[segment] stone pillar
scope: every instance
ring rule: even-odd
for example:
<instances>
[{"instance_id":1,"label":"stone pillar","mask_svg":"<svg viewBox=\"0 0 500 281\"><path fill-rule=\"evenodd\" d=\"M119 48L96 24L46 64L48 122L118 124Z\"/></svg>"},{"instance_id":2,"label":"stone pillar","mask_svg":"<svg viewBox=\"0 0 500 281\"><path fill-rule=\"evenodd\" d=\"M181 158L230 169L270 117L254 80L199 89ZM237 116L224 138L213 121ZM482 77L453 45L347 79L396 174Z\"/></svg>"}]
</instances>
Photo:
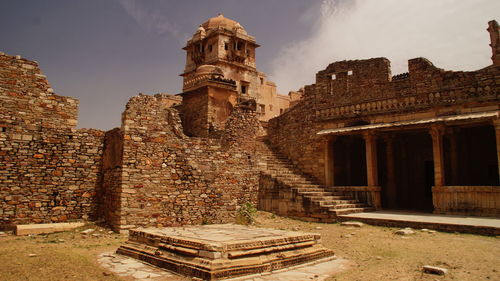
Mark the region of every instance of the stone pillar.
<instances>
[{"instance_id":1,"label":"stone pillar","mask_svg":"<svg viewBox=\"0 0 500 281\"><path fill-rule=\"evenodd\" d=\"M386 145L387 171L387 182L386 191L388 203L388 208L395 208L397 204L396 203L397 193L396 182L396 178L394 158L394 138L391 134L383 137Z\"/></svg>"},{"instance_id":2,"label":"stone pillar","mask_svg":"<svg viewBox=\"0 0 500 281\"><path fill-rule=\"evenodd\" d=\"M335 182L334 177L335 177L334 162L334 150L335 136L327 136L324 142L325 147L324 148L324 153L325 157L324 161L325 165L325 184L328 188L328 186L333 186Z\"/></svg>"},{"instance_id":3,"label":"stone pillar","mask_svg":"<svg viewBox=\"0 0 500 281\"><path fill-rule=\"evenodd\" d=\"M435 178L435 186L444 186L445 184L444 162L443 147L443 142L444 126L435 125L430 128L430 133L432 137L433 151L434 172Z\"/></svg>"},{"instance_id":4,"label":"stone pillar","mask_svg":"<svg viewBox=\"0 0 500 281\"><path fill-rule=\"evenodd\" d=\"M495 119L493 122L495 130L496 136L497 157L497 164L499 171L499 180L500 178L500 119Z\"/></svg>"},{"instance_id":5,"label":"stone pillar","mask_svg":"<svg viewBox=\"0 0 500 281\"><path fill-rule=\"evenodd\" d=\"M363 135L365 142L366 159L367 175L367 186L378 186L378 171L377 154L376 135L372 132L368 132Z\"/></svg>"}]
</instances>

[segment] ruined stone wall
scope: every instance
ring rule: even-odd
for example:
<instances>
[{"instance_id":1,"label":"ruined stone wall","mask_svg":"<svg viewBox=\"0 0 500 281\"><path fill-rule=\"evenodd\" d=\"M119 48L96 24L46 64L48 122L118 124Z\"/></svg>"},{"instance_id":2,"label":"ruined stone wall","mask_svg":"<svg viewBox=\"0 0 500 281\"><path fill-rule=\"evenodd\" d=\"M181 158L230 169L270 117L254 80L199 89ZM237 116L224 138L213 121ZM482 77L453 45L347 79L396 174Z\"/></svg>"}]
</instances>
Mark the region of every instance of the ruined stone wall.
<instances>
[{"instance_id":1,"label":"ruined stone wall","mask_svg":"<svg viewBox=\"0 0 500 281\"><path fill-rule=\"evenodd\" d=\"M474 72L446 71L438 68L424 58L409 59L409 72L391 77L390 63L385 57L366 60L344 61L333 63L316 75L316 84L307 88L303 99L286 113L270 120L268 131L270 143L286 155L305 172L316 177L320 182L324 181L325 154L324 149L325 138L321 138L315 134L323 129L339 128L365 124L381 123L428 118L446 115L464 114L475 112L499 110L499 82L500 67L493 65Z\"/></svg>"},{"instance_id":2,"label":"ruined stone wall","mask_svg":"<svg viewBox=\"0 0 500 281\"><path fill-rule=\"evenodd\" d=\"M10 56L0 53L0 221L0 225L57 222L90 218L96 212L96 189L100 182L101 155L104 132L97 130L84 129L76 130L78 100L53 94L49 84L36 63L19 57Z\"/></svg>"},{"instance_id":3,"label":"ruined stone wall","mask_svg":"<svg viewBox=\"0 0 500 281\"><path fill-rule=\"evenodd\" d=\"M67 129L76 127L77 122L78 100L53 94L53 90L39 68L37 63L17 56L10 56L0 52L0 104L2 109L0 112L0 126L2 131L12 131L39 130L48 128Z\"/></svg>"},{"instance_id":4,"label":"ruined stone wall","mask_svg":"<svg viewBox=\"0 0 500 281\"><path fill-rule=\"evenodd\" d=\"M140 95L130 100L124 113L122 122L123 142L123 152L121 177L120 208L118 216L107 216L113 219L108 222L116 229L127 229L139 226L165 226L206 223L220 223L233 221L237 207L243 203L249 201L257 204L258 174L252 155L247 151L252 149L248 144L243 148L229 142L223 145L218 139L200 138L189 138L183 134L180 118L176 110L162 106L162 97ZM249 118L229 118L240 121L231 123L231 135L241 135L236 130L247 130L246 138L255 139L248 127L249 122L258 122L254 112L248 114ZM109 209L108 213L118 212Z\"/></svg>"},{"instance_id":5,"label":"ruined stone wall","mask_svg":"<svg viewBox=\"0 0 500 281\"><path fill-rule=\"evenodd\" d=\"M106 221L110 225L119 225L121 217L121 189L123 166L123 133L121 129L116 128L105 133L102 164L102 182L97 191L98 197L98 217Z\"/></svg>"},{"instance_id":6,"label":"ruined stone wall","mask_svg":"<svg viewBox=\"0 0 500 281\"><path fill-rule=\"evenodd\" d=\"M348 122L362 120L367 122L383 120L382 116L422 112L454 111L453 107L458 108L464 108L464 104L485 106L498 104L497 92L498 86L497 78L499 67L493 65L477 71L470 72L456 71L446 71L438 68L425 58L417 58L409 60L408 67L410 72L388 77L390 73L389 62L384 58L373 59L332 63L325 70L318 72L316 77L315 114L318 121L331 121L341 126L349 125ZM353 71L351 75L344 75L347 69ZM339 76L338 69L342 69ZM337 76L332 80L332 75Z\"/></svg>"},{"instance_id":7,"label":"ruined stone wall","mask_svg":"<svg viewBox=\"0 0 500 281\"><path fill-rule=\"evenodd\" d=\"M95 213L96 203L96 189L100 182L100 172L103 132L96 130L83 130L30 132L17 133L5 132L0 133L0 225L57 222L80 219L88 219Z\"/></svg>"},{"instance_id":8,"label":"ruined stone wall","mask_svg":"<svg viewBox=\"0 0 500 281\"><path fill-rule=\"evenodd\" d=\"M183 94L183 100L181 108L182 120L182 124L184 129L184 133L189 136L207 137L209 132L208 115L209 106L208 101L208 95L205 88L199 88L187 94Z\"/></svg>"},{"instance_id":9,"label":"ruined stone wall","mask_svg":"<svg viewBox=\"0 0 500 281\"><path fill-rule=\"evenodd\" d=\"M305 93L302 100L288 111L276 118L270 120L268 126L268 136L271 144L290 159L305 173L315 177L321 182L324 177L324 170L322 165L324 157L324 153L321 140L316 134L320 127L315 122L314 114L315 90L315 85L305 86Z\"/></svg>"}]
</instances>

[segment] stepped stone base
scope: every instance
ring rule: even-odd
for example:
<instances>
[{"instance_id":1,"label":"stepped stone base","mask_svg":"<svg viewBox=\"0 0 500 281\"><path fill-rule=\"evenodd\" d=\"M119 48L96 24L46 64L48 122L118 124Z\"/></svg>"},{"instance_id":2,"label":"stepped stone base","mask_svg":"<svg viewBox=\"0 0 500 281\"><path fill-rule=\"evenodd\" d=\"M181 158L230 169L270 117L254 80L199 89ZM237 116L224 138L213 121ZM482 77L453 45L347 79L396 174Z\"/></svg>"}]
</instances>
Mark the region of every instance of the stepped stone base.
<instances>
[{"instance_id":1,"label":"stepped stone base","mask_svg":"<svg viewBox=\"0 0 500 281\"><path fill-rule=\"evenodd\" d=\"M117 253L132 257L180 274L210 280L216 280L271 271L310 262L327 257L334 257L334 252L320 245L320 234L285 231L244 226L238 225L226 224L222 225L188 226L182 227L136 229L130 231L129 240L117 250Z\"/></svg>"}]
</instances>

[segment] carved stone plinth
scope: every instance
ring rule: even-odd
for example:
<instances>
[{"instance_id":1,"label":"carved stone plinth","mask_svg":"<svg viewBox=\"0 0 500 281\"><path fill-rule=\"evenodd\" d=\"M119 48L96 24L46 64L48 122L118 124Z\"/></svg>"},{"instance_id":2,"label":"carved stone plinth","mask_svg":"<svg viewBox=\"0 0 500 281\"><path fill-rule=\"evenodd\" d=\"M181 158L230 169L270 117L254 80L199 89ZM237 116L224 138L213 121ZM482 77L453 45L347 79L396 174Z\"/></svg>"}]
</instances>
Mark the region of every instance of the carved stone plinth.
<instances>
[{"instance_id":1,"label":"carved stone plinth","mask_svg":"<svg viewBox=\"0 0 500 281\"><path fill-rule=\"evenodd\" d=\"M160 228L135 229L130 231L129 240L117 250L117 253L132 257L180 274L210 280L215 280L276 270L325 258L334 256L333 251L320 246L320 234L296 232L267 229L227 224L224 225L214 225Z\"/></svg>"}]
</instances>

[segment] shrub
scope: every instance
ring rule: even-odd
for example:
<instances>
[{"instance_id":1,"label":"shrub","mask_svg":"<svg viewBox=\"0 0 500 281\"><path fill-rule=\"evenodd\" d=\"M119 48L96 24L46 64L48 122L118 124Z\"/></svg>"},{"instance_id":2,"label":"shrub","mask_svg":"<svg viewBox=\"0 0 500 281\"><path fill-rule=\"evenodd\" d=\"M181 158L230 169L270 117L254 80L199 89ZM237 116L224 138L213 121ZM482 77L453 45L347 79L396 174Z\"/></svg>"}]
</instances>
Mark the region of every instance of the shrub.
<instances>
[{"instance_id":1,"label":"shrub","mask_svg":"<svg viewBox=\"0 0 500 281\"><path fill-rule=\"evenodd\" d=\"M257 208L250 202L246 202L242 204L238 210L236 221L236 223L246 225L251 225L255 223L255 217L257 210Z\"/></svg>"}]
</instances>

